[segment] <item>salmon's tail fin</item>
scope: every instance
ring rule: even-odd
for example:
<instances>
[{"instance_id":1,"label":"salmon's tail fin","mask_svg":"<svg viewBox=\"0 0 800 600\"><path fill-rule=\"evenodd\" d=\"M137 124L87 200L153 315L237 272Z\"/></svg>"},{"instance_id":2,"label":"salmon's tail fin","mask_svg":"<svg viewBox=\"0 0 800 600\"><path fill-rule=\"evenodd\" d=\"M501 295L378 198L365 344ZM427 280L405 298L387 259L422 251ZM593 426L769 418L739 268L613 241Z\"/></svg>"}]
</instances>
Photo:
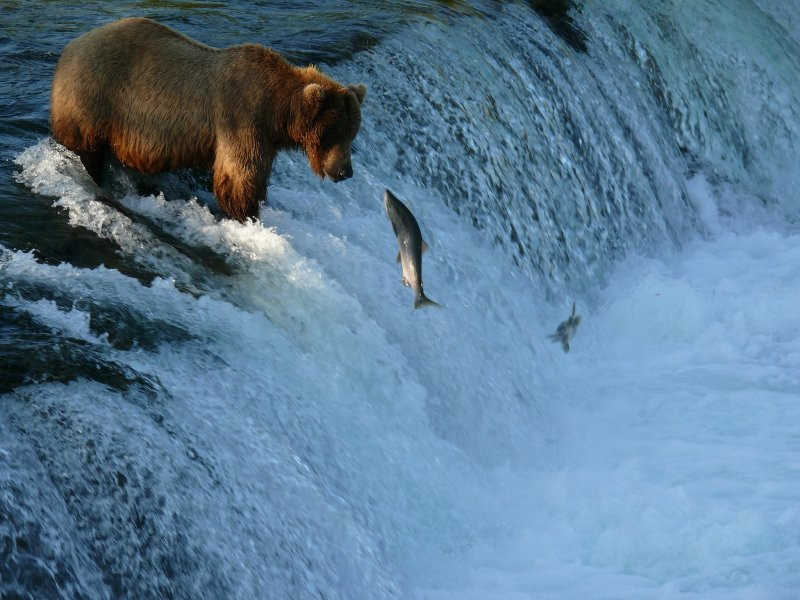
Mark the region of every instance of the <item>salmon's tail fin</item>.
<instances>
[{"instance_id":1,"label":"salmon's tail fin","mask_svg":"<svg viewBox=\"0 0 800 600\"><path fill-rule=\"evenodd\" d=\"M444 308L442 305L432 300L425 296L426 295L422 292L415 298L414 308L417 309L426 306L431 306L440 308Z\"/></svg>"}]
</instances>

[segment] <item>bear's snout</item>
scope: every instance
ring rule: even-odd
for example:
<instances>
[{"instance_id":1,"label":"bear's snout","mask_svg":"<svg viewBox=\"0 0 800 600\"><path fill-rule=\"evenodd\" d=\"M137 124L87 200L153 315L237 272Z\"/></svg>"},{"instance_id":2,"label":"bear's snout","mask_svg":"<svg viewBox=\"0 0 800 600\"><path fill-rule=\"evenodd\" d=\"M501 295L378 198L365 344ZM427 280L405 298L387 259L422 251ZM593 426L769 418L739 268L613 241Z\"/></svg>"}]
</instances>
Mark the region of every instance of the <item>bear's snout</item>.
<instances>
[{"instance_id":1,"label":"bear's snout","mask_svg":"<svg viewBox=\"0 0 800 600\"><path fill-rule=\"evenodd\" d=\"M324 173L335 182L339 182L351 178L353 174L352 162L348 161L343 164L338 164L334 163L327 167L323 168Z\"/></svg>"},{"instance_id":2,"label":"bear's snout","mask_svg":"<svg viewBox=\"0 0 800 600\"><path fill-rule=\"evenodd\" d=\"M353 174L352 164L348 164L341 169L338 174L338 181L351 178Z\"/></svg>"}]
</instances>

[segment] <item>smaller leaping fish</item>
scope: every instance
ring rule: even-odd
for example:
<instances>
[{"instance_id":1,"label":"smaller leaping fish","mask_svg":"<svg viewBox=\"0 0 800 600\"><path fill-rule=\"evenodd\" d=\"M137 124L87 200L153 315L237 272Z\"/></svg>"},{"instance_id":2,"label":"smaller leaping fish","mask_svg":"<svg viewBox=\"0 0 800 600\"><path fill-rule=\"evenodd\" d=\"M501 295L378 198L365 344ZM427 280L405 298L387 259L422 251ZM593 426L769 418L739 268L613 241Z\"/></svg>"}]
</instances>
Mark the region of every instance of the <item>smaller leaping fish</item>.
<instances>
[{"instance_id":1,"label":"smaller leaping fish","mask_svg":"<svg viewBox=\"0 0 800 600\"><path fill-rule=\"evenodd\" d=\"M572 313L566 320L559 324L555 333L548 336L553 342L560 342L565 353L569 352L570 347L569 344L570 339L575 335L578 326L581 320L581 316L575 314L576 310L576 306L573 301Z\"/></svg>"},{"instance_id":2,"label":"smaller leaping fish","mask_svg":"<svg viewBox=\"0 0 800 600\"><path fill-rule=\"evenodd\" d=\"M423 240L419 226L415 218L408 208L386 188L384 196L384 200L386 211L399 244L399 252L396 260L401 263L403 276L403 284L412 288L415 293L415 309L424 306L442 306L425 296L423 289L422 274L422 253L428 249L427 243Z\"/></svg>"}]
</instances>

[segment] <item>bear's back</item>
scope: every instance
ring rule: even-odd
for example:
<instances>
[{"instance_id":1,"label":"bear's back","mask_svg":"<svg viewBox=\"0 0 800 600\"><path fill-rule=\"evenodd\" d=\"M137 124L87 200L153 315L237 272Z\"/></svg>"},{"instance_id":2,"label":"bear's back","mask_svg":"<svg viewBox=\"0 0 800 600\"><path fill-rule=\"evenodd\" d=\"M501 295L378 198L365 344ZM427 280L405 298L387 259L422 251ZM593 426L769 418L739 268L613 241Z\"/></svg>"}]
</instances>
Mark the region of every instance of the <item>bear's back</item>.
<instances>
[{"instance_id":1,"label":"bear's back","mask_svg":"<svg viewBox=\"0 0 800 600\"><path fill-rule=\"evenodd\" d=\"M89 79L88 84L102 88L107 93L112 94L121 89L130 92L130 86L139 83L150 86L159 81L168 81L176 85L190 87L191 83L186 84L194 72L203 81L209 76L209 69L220 50L194 40L164 25L145 18L126 18L103 26L85 33L69 43L63 50L56 72L56 79L61 75L72 78Z\"/></svg>"},{"instance_id":2,"label":"bear's back","mask_svg":"<svg viewBox=\"0 0 800 600\"><path fill-rule=\"evenodd\" d=\"M69 146L69 137L91 138L108 142L122 162L146 172L156 172L213 160L214 129L212 119L213 86L216 70L216 60L222 51L194 40L166 26L145 18L126 18L87 32L69 43L63 51L57 67L53 85L52 118L54 131L61 133L62 142Z\"/></svg>"}]
</instances>

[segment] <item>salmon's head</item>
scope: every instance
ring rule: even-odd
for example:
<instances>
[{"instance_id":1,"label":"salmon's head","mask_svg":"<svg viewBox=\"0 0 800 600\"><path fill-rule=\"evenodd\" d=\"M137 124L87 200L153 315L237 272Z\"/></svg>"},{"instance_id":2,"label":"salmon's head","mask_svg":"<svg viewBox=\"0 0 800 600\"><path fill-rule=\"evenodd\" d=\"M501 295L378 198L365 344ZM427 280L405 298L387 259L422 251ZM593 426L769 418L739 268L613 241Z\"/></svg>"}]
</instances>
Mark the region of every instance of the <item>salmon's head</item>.
<instances>
[{"instance_id":1,"label":"salmon's head","mask_svg":"<svg viewBox=\"0 0 800 600\"><path fill-rule=\"evenodd\" d=\"M391 222L396 224L399 220L398 207L398 198L389 190L385 188L384 197L384 205L388 216Z\"/></svg>"}]
</instances>

